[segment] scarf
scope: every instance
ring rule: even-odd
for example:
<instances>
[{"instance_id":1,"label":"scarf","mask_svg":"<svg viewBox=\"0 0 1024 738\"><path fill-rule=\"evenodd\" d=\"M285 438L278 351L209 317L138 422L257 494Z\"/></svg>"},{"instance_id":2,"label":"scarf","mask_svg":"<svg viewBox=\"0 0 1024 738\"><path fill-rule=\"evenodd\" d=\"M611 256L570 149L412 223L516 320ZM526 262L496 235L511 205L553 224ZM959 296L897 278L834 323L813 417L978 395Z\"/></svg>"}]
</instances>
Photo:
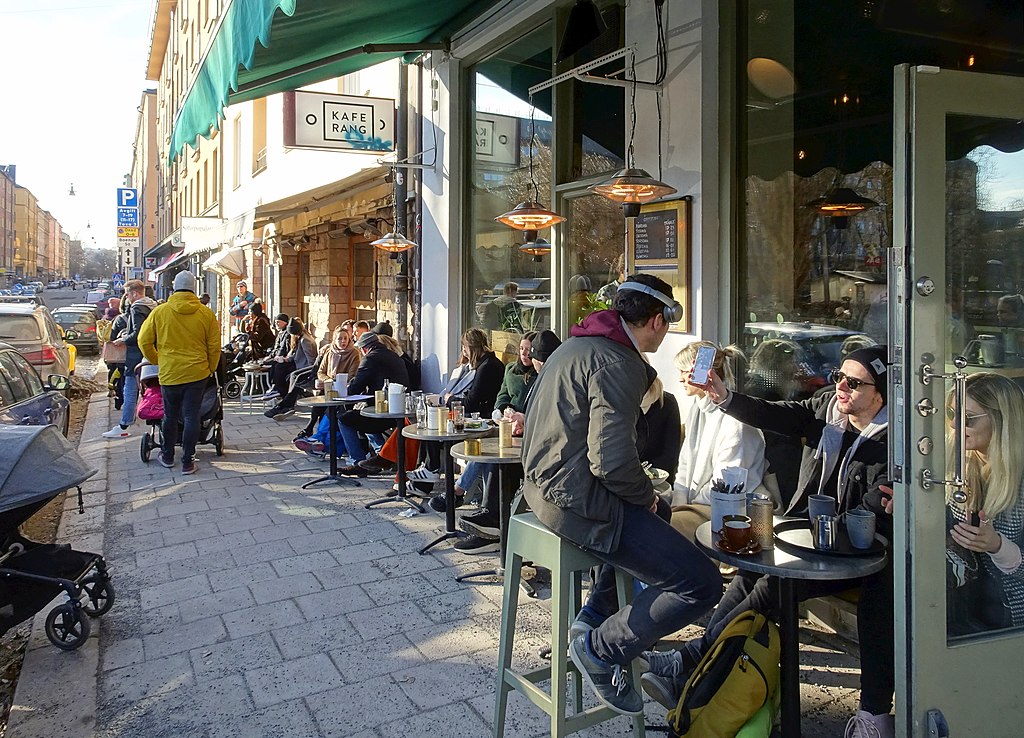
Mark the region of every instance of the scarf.
<instances>
[{"instance_id":1,"label":"scarf","mask_svg":"<svg viewBox=\"0 0 1024 738\"><path fill-rule=\"evenodd\" d=\"M336 343L338 342L332 342L328 349L328 370L327 374L330 376L335 376L339 373L341 364L347 357L354 348L350 342L349 348L343 348Z\"/></svg>"},{"instance_id":2,"label":"scarf","mask_svg":"<svg viewBox=\"0 0 1024 738\"><path fill-rule=\"evenodd\" d=\"M826 423L813 458L822 461L822 470L819 482L818 494L830 494L824 488L834 469L839 465L837 498L839 509L842 509L845 482L851 460L862 442L885 431L888 425L887 406L883 406L867 427L862 430L840 460L839 456L844 435L849 424L848 416L839 412L837 396L832 396L826 410Z\"/></svg>"}]
</instances>

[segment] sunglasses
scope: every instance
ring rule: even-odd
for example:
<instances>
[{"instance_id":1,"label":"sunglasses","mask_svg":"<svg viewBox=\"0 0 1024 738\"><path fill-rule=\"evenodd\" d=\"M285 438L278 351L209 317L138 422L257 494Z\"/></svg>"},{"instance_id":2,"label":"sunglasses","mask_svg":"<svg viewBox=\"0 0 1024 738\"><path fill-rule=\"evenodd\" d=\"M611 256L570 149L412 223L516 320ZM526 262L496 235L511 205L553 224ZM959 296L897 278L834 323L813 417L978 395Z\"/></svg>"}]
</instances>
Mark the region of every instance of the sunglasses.
<instances>
[{"instance_id":1,"label":"sunglasses","mask_svg":"<svg viewBox=\"0 0 1024 738\"><path fill-rule=\"evenodd\" d=\"M973 428L977 423L980 418L987 417L989 413L983 413L971 415L965 413L964 418L964 425L968 428ZM954 408L951 406L946 406L946 416L948 421L953 422L955 418Z\"/></svg>"},{"instance_id":2,"label":"sunglasses","mask_svg":"<svg viewBox=\"0 0 1024 738\"><path fill-rule=\"evenodd\" d=\"M864 380L851 377L837 369L831 370L830 377L831 381L835 384L845 380L848 387L851 391L855 391L863 385L872 386L876 386L875 383L868 382Z\"/></svg>"}]
</instances>

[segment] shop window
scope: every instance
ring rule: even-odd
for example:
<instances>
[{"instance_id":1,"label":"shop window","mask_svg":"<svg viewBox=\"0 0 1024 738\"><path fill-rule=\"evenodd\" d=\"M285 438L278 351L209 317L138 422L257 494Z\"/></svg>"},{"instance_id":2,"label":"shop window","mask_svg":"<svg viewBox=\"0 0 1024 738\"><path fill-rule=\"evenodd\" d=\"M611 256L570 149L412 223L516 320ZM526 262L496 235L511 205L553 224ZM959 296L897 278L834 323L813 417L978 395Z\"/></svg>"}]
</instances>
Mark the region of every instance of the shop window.
<instances>
[{"instance_id":1,"label":"shop window","mask_svg":"<svg viewBox=\"0 0 1024 738\"><path fill-rule=\"evenodd\" d=\"M351 317L357 320L376 320L377 315L376 309L374 283L375 279L375 250L367 241L351 242L351 277L350 288L352 310Z\"/></svg>"},{"instance_id":2,"label":"shop window","mask_svg":"<svg viewBox=\"0 0 1024 738\"><path fill-rule=\"evenodd\" d=\"M253 117L252 148L252 174L255 175L265 170L267 166L267 156L266 98L261 98L253 101L252 107Z\"/></svg>"}]
</instances>

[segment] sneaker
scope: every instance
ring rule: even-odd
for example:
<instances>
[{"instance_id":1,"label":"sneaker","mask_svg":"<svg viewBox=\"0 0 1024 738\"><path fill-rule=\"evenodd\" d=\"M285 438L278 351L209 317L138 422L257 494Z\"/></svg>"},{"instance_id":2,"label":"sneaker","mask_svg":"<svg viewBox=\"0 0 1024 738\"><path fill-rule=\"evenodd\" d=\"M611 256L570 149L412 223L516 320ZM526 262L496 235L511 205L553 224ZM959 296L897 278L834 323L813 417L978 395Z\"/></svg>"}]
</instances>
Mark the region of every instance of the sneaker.
<instances>
[{"instance_id":1,"label":"sneaker","mask_svg":"<svg viewBox=\"0 0 1024 738\"><path fill-rule=\"evenodd\" d=\"M191 460L183 461L182 468L182 475L191 475L196 473L197 469L197 464L195 460Z\"/></svg>"},{"instance_id":2,"label":"sneaker","mask_svg":"<svg viewBox=\"0 0 1024 738\"><path fill-rule=\"evenodd\" d=\"M275 389L273 389L261 396L260 395L260 399L267 400L276 398L280 397L280 393Z\"/></svg>"},{"instance_id":3,"label":"sneaker","mask_svg":"<svg viewBox=\"0 0 1024 738\"><path fill-rule=\"evenodd\" d=\"M684 662L682 652L677 650L668 651L644 651L640 658L642 671L663 677L676 677L683 672Z\"/></svg>"},{"instance_id":4,"label":"sneaker","mask_svg":"<svg viewBox=\"0 0 1024 738\"><path fill-rule=\"evenodd\" d=\"M275 406L263 412L265 417L272 419L275 419L276 415L281 412L277 406Z\"/></svg>"},{"instance_id":5,"label":"sneaker","mask_svg":"<svg viewBox=\"0 0 1024 738\"><path fill-rule=\"evenodd\" d=\"M279 410L276 414L272 416L275 421L282 421L295 413L294 407L285 409Z\"/></svg>"},{"instance_id":6,"label":"sneaker","mask_svg":"<svg viewBox=\"0 0 1024 738\"><path fill-rule=\"evenodd\" d=\"M363 478L368 476L369 472L356 464L353 465L342 467L338 469L338 474L345 476L351 476Z\"/></svg>"},{"instance_id":7,"label":"sneaker","mask_svg":"<svg viewBox=\"0 0 1024 738\"><path fill-rule=\"evenodd\" d=\"M325 444L315 439L310 439L302 438L300 439L296 439L293 443L298 450L306 452L306 453L319 455L325 453Z\"/></svg>"},{"instance_id":8,"label":"sneaker","mask_svg":"<svg viewBox=\"0 0 1024 738\"><path fill-rule=\"evenodd\" d=\"M122 428L118 423L109 430L101 434L102 437L110 439L121 439L131 437L131 432L130 428Z\"/></svg>"},{"instance_id":9,"label":"sneaker","mask_svg":"<svg viewBox=\"0 0 1024 738\"><path fill-rule=\"evenodd\" d=\"M431 509L438 513L444 514L447 508L446 495L442 493L432 496L428 504ZM464 502L464 496L455 496L455 507L458 508L462 506Z\"/></svg>"},{"instance_id":10,"label":"sneaker","mask_svg":"<svg viewBox=\"0 0 1024 738\"><path fill-rule=\"evenodd\" d=\"M414 482L436 482L439 480L439 476L438 472L429 470L425 467L421 466L407 473L407 479Z\"/></svg>"},{"instance_id":11,"label":"sneaker","mask_svg":"<svg viewBox=\"0 0 1024 738\"><path fill-rule=\"evenodd\" d=\"M372 474L394 473L397 467L395 463L389 461L378 455L375 455L357 463L358 465Z\"/></svg>"},{"instance_id":12,"label":"sneaker","mask_svg":"<svg viewBox=\"0 0 1024 738\"><path fill-rule=\"evenodd\" d=\"M305 438L309 438L313 433L308 432L304 429L299 431L294 440Z\"/></svg>"},{"instance_id":13,"label":"sneaker","mask_svg":"<svg viewBox=\"0 0 1024 738\"><path fill-rule=\"evenodd\" d=\"M672 710L677 707L680 693L676 692L674 678L667 676L660 676L653 673L643 673L640 680L644 692L667 710Z\"/></svg>"},{"instance_id":14,"label":"sneaker","mask_svg":"<svg viewBox=\"0 0 1024 738\"><path fill-rule=\"evenodd\" d=\"M173 468L174 464L174 460L173 457L168 458L161 452L158 456L159 463L166 468Z\"/></svg>"},{"instance_id":15,"label":"sneaker","mask_svg":"<svg viewBox=\"0 0 1024 738\"><path fill-rule=\"evenodd\" d=\"M589 641L589 634L584 634L571 641L569 647L569 655L598 700L616 712L630 716L640 716L643 712L643 699L633 688L629 682L628 671L618 665L606 662L598 658L593 654Z\"/></svg>"},{"instance_id":16,"label":"sneaker","mask_svg":"<svg viewBox=\"0 0 1024 738\"><path fill-rule=\"evenodd\" d=\"M895 734L894 716L890 714L875 715L863 710L859 710L849 721L844 732L844 738L893 738Z\"/></svg>"},{"instance_id":17,"label":"sneaker","mask_svg":"<svg viewBox=\"0 0 1024 738\"><path fill-rule=\"evenodd\" d=\"M469 537L459 539L454 545L454 549L469 555L494 553L500 551L500 541L490 538L474 535L467 536Z\"/></svg>"},{"instance_id":18,"label":"sneaker","mask_svg":"<svg viewBox=\"0 0 1024 738\"><path fill-rule=\"evenodd\" d=\"M569 640L571 641L580 636L588 633L602 624L606 618L600 615L594 610L585 604L579 612L570 627L569 634Z\"/></svg>"},{"instance_id":19,"label":"sneaker","mask_svg":"<svg viewBox=\"0 0 1024 738\"><path fill-rule=\"evenodd\" d=\"M464 515L461 519L461 527L468 532L477 535L493 538L500 538L500 520L498 514L485 509L479 513L471 515Z\"/></svg>"}]
</instances>

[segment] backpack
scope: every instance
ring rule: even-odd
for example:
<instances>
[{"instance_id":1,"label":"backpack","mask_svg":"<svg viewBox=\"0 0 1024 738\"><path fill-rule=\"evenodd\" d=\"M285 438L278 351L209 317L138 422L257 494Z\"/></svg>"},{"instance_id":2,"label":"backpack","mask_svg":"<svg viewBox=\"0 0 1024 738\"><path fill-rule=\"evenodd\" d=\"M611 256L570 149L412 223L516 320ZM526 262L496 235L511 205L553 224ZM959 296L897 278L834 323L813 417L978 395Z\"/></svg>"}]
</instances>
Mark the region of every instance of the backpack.
<instances>
[{"instance_id":1,"label":"backpack","mask_svg":"<svg viewBox=\"0 0 1024 738\"><path fill-rule=\"evenodd\" d=\"M763 614L748 610L735 617L721 633L688 680L676 707L667 714L670 735L679 738L733 738L753 718L768 709L769 717L774 717L780 674L780 638L777 626ZM767 721L770 731L771 719Z\"/></svg>"}]
</instances>

